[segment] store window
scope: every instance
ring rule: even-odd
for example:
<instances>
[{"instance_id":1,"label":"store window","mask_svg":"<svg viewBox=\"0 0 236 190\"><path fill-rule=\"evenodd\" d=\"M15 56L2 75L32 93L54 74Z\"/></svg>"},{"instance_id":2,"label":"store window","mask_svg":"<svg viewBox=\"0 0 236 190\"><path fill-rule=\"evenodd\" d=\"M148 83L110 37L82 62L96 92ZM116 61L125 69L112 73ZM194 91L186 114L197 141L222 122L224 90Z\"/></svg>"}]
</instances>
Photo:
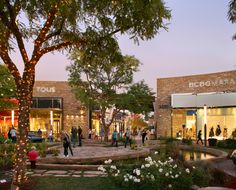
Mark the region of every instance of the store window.
<instances>
[{"instance_id":1,"label":"store window","mask_svg":"<svg viewBox=\"0 0 236 190\"><path fill-rule=\"evenodd\" d=\"M55 140L60 138L60 136L62 125L62 98L52 97L34 97L33 99L33 103L30 112L30 130L33 131L38 131L40 128L43 136L47 138L50 130L52 128Z\"/></svg>"},{"instance_id":2,"label":"store window","mask_svg":"<svg viewBox=\"0 0 236 190\"><path fill-rule=\"evenodd\" d=\"M62 98L52 97L34 97L33 100L32 108L57 108L62 109Z\"/></svg>"}]
</instances>

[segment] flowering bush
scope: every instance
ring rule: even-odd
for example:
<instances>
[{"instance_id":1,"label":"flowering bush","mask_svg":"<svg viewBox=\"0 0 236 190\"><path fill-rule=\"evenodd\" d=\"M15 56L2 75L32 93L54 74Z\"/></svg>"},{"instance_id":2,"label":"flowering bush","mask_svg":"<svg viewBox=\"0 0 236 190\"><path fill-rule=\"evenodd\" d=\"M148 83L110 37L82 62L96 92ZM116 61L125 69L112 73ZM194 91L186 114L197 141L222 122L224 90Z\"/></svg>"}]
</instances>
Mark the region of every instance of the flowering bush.
<instances>
[{"instance_id":1,"label":"flowering bush","mask_svg":"<svg viewBox=\"0 0 236 190\"><path fill-rule=\"evenodd\" d=\"M100 166L98 170L102 171L108 175L108 178L112 180L112 182L116 184L117 188L133 190L132 189L138 190L145 189L165 190L170 189L176 190L185 189L189 189L193 183L192 177L194 178L193 174L197 172L192 171L198 169L193 168L189 169L189 168L180 167L179 165L175 164L173 159L170 156L166 161L156 160L149 156L145 160L143 164L139 166L135 166L134 168L130 169L124 169L119 170L115 165L105 166L106 167ZM105 161L106 165L109 161ZM155 154L159 154L156 151Z\"/></svg>"}]
</instances>

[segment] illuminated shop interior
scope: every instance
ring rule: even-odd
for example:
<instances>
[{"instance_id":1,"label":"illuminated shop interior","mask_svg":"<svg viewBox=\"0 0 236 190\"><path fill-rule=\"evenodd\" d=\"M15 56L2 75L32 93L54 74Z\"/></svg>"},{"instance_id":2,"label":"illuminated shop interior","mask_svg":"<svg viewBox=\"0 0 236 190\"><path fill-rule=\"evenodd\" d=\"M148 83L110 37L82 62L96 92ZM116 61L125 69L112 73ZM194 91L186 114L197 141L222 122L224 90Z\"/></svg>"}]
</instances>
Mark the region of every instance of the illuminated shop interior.
<instances>
[{"instance_id":1,"label":"illuminated shop interior","mask_svg":"<svg viewBox=\"0 0 236 190\"><path fill-rule=\"evenodd\" d=\"M232 137L232 132L236 130L236 98L236 93L208 93L206 94L192 95L186 94L188 95L179 94L172 96L172 110L171 114L172 128L172 136L179 138L196 139L198 131L202 129L202 137L204 140L204 118L206 123L206 138L213 137L220 140ZM207 107L205 117L204 114L204 108L202 105L210 105L205 107ZM211 128L213 132L210 134Z\"/></svg>"}]
</instances>

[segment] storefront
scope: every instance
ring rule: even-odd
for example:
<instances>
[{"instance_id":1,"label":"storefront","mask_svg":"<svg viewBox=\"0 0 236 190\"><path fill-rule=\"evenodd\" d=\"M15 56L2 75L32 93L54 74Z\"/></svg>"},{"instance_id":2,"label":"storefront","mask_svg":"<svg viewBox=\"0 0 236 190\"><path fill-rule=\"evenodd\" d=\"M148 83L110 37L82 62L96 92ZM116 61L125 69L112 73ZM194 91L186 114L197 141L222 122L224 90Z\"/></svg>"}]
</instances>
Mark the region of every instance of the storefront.
<instances>
[{"instance_id":1,"label":"storefront","mask_svg":"<svg viewBox=\"0 0 236 190\"><path fill-rule=\"evenodd\" d=\"M202 129L202 136L204 139L204 125L206 122L206 137L214 136L215 138L222 139L229 138L234 130L236 130L236 71L231 71L227 72L217 73L212 74L189 76L171 78L157 79L157 95L155 115L157 126L157 136L171 136L181 138L187 138L196 139L198 131ZM206 114L204 114L204 104L206 109Z\"/></svg>"},{"instance_id":2,"label":"storefront","mask_svg":"<svg viewBox=\"0 0 236 190\"><path fill-rule=\"evenodd\" d=\"M89 121L88 116L88 112L84 106L76 99L68 83L64 81L36 81L34 86L33 95L33 103L30 110L30 131L37 131L41 129L44 137L47 137L50 129L52 129L56 139L60 138L61 131L64 130L70 133L71 128L74 126L76 127L81 126L83 132L83 136L87 138L88 132ZM18 123L18 110L5 110L0 113L0 126L1 133L5 133L13 125L17 127Z\"/></svg>"}]
</instances>

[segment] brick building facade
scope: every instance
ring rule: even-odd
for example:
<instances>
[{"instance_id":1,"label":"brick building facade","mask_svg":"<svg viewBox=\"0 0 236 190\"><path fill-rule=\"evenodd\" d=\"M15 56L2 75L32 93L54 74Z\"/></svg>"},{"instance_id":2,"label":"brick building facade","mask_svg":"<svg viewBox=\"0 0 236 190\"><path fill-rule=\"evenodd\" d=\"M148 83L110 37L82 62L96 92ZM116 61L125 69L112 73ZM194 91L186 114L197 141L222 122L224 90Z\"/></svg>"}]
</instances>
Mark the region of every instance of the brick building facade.
<instances>
[{"instance_id":1,"label":"brick building facade","mask_svg":"<svg viewBox=\"0 0 236 190\"><path fill-rule=\"evenodd\" d=\"M30 130L37 130L40 128L45 132L45 136L50 127L52 127L55 135L56 133L58 138L62 129L63 130L70 132L72 126L76 127L81 126L83 130L84 137L86 137L88 132L88 112L85 108L75 97L67 81L36 81L34 86L33 95L33 99L34 99L30 114Z\"/></svg>"},{"instance_id":2,"label":"brick building facade","mask_svg":"<svg viewBox=\"0 0 236 190\"><path fill-rule=\"evenodd\" d=\"M208 128L212 128L215 129L219 125L225 133L228 131L227 138L235 128L236 130L236 92L236 71L229 71L227 72L223 72L210 74L165 78L157 79L157 94L155 115L157 126L157 136L171 136L175 137L179 135L183 138L185 138L189 130L194 134L189 138L196 138L197 131L202 130L203 114L203 105L200 105L200 102L210 106L207 111L209 121L208 122ZM225 104L220 104L217 100L219 97ZM223 98L227 96L231 98ZM191 102L192 99L196 102ZM212 102L214 98L216 101ZM223 136L222 131L221 135Z\"/></svg>"}]
</instances>

